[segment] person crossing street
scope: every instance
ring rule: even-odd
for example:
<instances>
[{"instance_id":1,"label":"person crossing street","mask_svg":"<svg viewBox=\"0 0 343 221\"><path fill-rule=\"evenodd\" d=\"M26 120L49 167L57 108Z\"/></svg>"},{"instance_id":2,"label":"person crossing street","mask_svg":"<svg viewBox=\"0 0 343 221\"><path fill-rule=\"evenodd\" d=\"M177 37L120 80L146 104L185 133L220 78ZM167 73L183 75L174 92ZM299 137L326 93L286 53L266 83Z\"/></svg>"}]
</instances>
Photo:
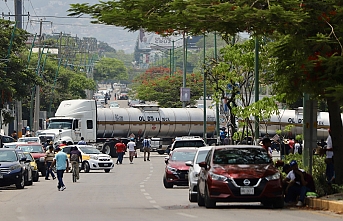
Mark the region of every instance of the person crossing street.
<instances>
[{"instance_id":1,"label":"person crossing street","mask_svg":"<svg viewBox=\"0 0 343 221\"><path fill-rule=\"evenodd\" d=\"M151 141L147 135L143 141L144 158L144 161L146 161L146 158L149 162L150 160L150 155ZM146 156L146 152L147 154L147 159Z\"/></svg>"},{"instance_id":2,"label":"person crossing street","mask_svg":"<svg viewBox=\"0 0 343 221\"><path fill-rule=\"evenodd\" d=\"M57 175L58 182L58 186L57 187L59 191L62 191L66 189L66 187L63 182L63 177L64 171L68 172L69 168L69 163L68 159L67 154L62 151L59 150L61 150L58 146L55 150L56 154L52 164L49 169L53 169L51 168L56 165Z\"/></svg>"}]
</instances>

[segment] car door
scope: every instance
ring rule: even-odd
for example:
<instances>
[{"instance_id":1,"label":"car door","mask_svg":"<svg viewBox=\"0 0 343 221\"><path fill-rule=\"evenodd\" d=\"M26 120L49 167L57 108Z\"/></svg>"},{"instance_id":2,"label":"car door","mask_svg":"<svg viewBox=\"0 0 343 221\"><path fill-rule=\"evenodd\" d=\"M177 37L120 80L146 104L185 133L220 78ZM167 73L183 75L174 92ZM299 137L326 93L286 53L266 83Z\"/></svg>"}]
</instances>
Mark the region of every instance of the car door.
<instances>
[{"instance_id":1,"label":"car door","mask_svg":"<svg viewBox=\"0 0 343 221\"><path fill-rule=\"evenodd\" d=\"M206 165L207 163L207 168L204 168L202 167L199 174L198 185L200 193L201 194L203 195L205 191L206 183L208 174L208 170L211 164L212 154L213 151L209 151L205 159Z\"/></svg>"}]
</instances>

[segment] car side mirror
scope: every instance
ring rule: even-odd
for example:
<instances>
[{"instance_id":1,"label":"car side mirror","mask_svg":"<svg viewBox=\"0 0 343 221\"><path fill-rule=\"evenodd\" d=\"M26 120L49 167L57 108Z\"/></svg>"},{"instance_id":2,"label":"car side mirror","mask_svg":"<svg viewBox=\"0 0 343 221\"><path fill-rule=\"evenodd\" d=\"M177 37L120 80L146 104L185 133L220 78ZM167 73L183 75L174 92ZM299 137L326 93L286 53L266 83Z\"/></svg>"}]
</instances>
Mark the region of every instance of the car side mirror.
<instances>
[{"instance_id":1,"label":"car side mirror","mask_svg":"<svg viewBox=\"0 0 343 221\"><path fill-rule=\"evenodd\" d=\"M169 159L169 155L168 157L165 157L165 163L168 164Z\"/></svg>"},{"instance_id":2,"label":"car side mirror","mask_svg":"<svg viewBox=\"0 0 343 221\"><path fill-rule=\"evenodd\" d=\"M26 162L27 158L25 157L24 157L20 159L20 162Z\"/></svg>"},{"instance_id":3,"label":"car side mirror","mask_svg":"<svg viewBox=\"0 0 343 221\"><path fill-rule=\"evenodd\" d=\"M185 164L187 166L193 167L193 162L191 161L186 161Z\"/></svg>"},{"instance_id":4,"label":"car side mirror","mask_svg":"<svg viewBox=\"0 0 343 221\"><path fill-rule=\"evenodd\" d=\"M204 161L202 162L200 162L199 165L201 168L207 169L207 167L208 167L206 162Z\"/></svg>"}]
</instances>

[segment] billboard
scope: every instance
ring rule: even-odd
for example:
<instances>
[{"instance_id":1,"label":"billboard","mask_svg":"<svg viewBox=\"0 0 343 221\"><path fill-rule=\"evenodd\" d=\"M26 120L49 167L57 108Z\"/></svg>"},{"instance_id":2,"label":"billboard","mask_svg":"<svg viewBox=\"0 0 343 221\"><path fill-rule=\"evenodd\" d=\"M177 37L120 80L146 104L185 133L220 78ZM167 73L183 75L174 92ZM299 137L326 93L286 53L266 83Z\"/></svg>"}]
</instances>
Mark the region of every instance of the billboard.
<instances>
[{"instance_id":1,"label":"billboard","mask_svg":"<svg viewBox=\"0 0 343 221\"><path fill-rule=\"evenodd\" d=\"M155 33L149 32L145 32L145 30L144 29L140 29L139 34L138 45L138 49L141 50L168 49L172 49L173 45L173 40L174 42L174 48L182 47L183 44L182 35L162 36Z\"/></svg>"}]
</instances>

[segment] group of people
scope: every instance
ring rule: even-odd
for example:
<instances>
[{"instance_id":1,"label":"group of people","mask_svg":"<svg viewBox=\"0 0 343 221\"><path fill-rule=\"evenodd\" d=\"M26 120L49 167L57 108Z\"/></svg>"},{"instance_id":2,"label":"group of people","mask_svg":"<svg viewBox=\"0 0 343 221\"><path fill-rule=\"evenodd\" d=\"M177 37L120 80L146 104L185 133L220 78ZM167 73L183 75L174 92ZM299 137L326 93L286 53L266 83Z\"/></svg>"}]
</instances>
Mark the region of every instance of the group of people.
<instances>
[{"instance_id":1,"label":"group of people","mask_svg":"<svg viewBox=\"0 0 343 221\"><path fill-rule=\"evenodd\" d=\"M123 157L127 149L128 149L129 153L129 158L130 164L133 164L133 159L136 158L137 158L136 147L135 138L131 137L129 142L125 145L122 140L115 144L116 151L118 155L118 157L116 162L117 166L118 164L122 164L123 160ZM148 136L147 136L143 140L142 142L144 154L144 161L150 161L151 140Z\"/></svg>"},{"instance_id":2,"label":"group of people","mask_svg":"<svg viewBox=\"0 0 343 221\"><path fill-rule=\"evenodd\" d=\"M70 153L69 160L67 154L60 149L65 146L74 144L71 142L62 141L60 145L55 148L52 141L46 141L50 143L46 146L45 161L45 165L46 171L45 180L50 180L49 178L50 174L53 180L58 179L57 190L62 191L66 189L65 183L64 185L63 180L64 171L68 172L70 168L69 165L69 161L74 171L75 169L76 174L76 179L79 180L79 163L82 162L82 155L76 146L72 147ZM78 145L85 145L86 143L83 138L80 140L84 142L82 142ZM56 176L52 169L54 167L56 167Z\"/></svg>"}]
</instances>

